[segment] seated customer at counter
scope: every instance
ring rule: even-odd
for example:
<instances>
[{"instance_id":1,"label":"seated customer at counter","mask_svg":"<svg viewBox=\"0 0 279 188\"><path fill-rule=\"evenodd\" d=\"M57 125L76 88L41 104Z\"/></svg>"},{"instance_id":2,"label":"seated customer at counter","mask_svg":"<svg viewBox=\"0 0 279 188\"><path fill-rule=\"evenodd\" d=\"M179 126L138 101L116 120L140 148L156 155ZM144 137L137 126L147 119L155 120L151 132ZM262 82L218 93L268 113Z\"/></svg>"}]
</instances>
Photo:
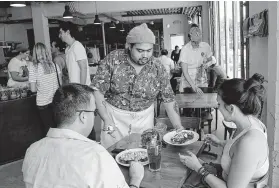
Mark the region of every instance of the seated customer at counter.
<instances>
[{"instance_id":1,"label":"seated customer at counter","mask_svg":"<svg viewBox=\"0 0 279 188\"><path fill-rule=\"evenodd\" d=\"M267 185L269 164L269 150L267 138L267 131L266 127L257 117L261 110L261 103L265 89L262 85L263 81L263 76L256 74L254 76L246 81L242 79L237 79L225 80L218 90L218 95L217 100L219 104L219 111L223 114L225 122L226 121L235 123L237 129L232 139L223 142L213 135L207 135L206 139L216 146L223 147L221 162L222 170L222 177L217 177L211 174L204 169L195 155L189 152L189 156L181 156L181 161L188 167L202 175L202 180L212 188L246 188L263 187Z\"/></svg>"},{"instance_id":2,"label":"seated customer at counter","mask_svg":"<svg viewBox=\"0 0 279 188\"><path fill-rule=\"evenodd\" d=\"M107 55L101 62L96 74L92 82L91 86L96 87L97 91L94 94L96 98L97 107L104 122L101 134L101 144L106 148L112 145L124 137L128 135L129 132L134 133L140 133L154 126L154 103L158 97L161 97L169 118L175 128L179 129L183 129L180 118L178 105L174 98L174 94L170 85L169 76L160 60L153 56L153 46L155 43L155 37L152 31L144 23L139 26L134 27L129 33L126 39L126 49L116 50ZM113 132L109 131L112 126L115 131ZM103 99L106 93L107 100Z\"/></svg>"},{"instance_id":3,"label":"seated customer at counter","mask_svg":"<svg viewBox=\"0 0 279 188\"><path fill-rule=\"evenodd\" d=\"M53 99L53 108L55 120L57 124L57 128L51 128L46 137L30 146L27 151L24 159L22 168L23 174L23 178L27 188L48 188L53 187L89 188L129 188L121 171L112 156L99 144L94 141L87 138L93 128L96 111L95 99L93 93L95 91L88 86L79 84L71 84L60 87L56 92ZM132 162L129 170L130 180L130 188L138 188L144 176L144 168L139 162Z\"/></svg>"},{"instance_id":4,"label":"seated customer at counter","mask_svg":"<svg viewBox=\"0 0 279 188\"><path fill-rule=\"evenodd\" d=\"M24 44L18 44L16 48L16 53L17 51L18 55L11 59L8 65L8 73L9 79L7 83L7 86L10 87L18 88L19 87L25 87L29 86L28 77L28 72L26 58L30 55L30 51L27 46L22 45Z\"/></svg>"}]
</instances>

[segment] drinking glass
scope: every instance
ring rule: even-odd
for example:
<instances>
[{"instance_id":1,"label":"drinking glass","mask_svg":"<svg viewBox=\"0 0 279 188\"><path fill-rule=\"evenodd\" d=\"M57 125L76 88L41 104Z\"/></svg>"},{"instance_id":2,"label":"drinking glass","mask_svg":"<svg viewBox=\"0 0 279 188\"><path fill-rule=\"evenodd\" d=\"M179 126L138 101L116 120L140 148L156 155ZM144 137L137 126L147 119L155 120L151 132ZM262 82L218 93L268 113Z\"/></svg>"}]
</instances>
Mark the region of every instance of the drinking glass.
<instances>
[{"instance_id":1,"label":"drinking glass","mask_svg":"<svg viewBox=\"0 0 279 188\"><path fill-rule=\"evenodd\" d=\"M159 134L159 138L160 136L159 140L162 141L163 137L165 134L167 129L167 125L163 123L159 122L157 122L154 127L154 128Z\"/></svg>"},{"instance_id":2,"label":"drinking glass","mask_svg":"<svg viewBox=\"0 0 279 188\"><path fill-rule=\"evenodd\" d=\"M147 150L149 162L149 170L153 172L156 171L160 171L161 167L161 151L162 145L161 141L153 139L152 141L147 144Z\"/></svg>"}]
</instances>

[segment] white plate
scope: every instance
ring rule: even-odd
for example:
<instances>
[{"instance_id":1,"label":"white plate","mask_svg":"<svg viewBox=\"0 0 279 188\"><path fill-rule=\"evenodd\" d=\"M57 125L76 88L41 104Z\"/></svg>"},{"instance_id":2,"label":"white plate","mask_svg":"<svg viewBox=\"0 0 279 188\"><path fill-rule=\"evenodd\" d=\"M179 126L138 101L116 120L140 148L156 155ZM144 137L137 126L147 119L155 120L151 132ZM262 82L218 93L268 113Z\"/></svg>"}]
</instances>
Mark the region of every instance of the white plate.
<instances>
[{"instance_id":1,"label":"white plate","mask_svg":"<svg viewBox=\"0 0 279 188\"><path fill-rule=\"evenodd\" d=\"M121 162L119 158L120 158L120 156L126 153L131 152L137 152L142 151L146 152L147 155L147 150L142 148L134 148L136 149L131 149L123 151L118 154L117 154L115 158L117 163L123 166L125 166L129 167L130 165L131 164L126 164ZM149 164L149 161L148 160L145 162L140 162L139 160L139 163L143 164L141 165L145 165Z\"/></svg>"},{"instance_id":2,"label":"white plate","mask_svg":"<svg viewBox=\"0 0 279 188\"><path fill-rule=\"evenodd\" d=\"M163 140L167 143L171 145L178 146L183 146L191 144L197 141L198 141L199 137L198 133L197 133L193 131L187 130L183 130L183 132L187 132L195 134L194 135L193 139L189 140L182 144L175 144L171 142L171 138L176 134L176 131L173 131L168 133L164 135Z\"/></svg>"}]
</instances>

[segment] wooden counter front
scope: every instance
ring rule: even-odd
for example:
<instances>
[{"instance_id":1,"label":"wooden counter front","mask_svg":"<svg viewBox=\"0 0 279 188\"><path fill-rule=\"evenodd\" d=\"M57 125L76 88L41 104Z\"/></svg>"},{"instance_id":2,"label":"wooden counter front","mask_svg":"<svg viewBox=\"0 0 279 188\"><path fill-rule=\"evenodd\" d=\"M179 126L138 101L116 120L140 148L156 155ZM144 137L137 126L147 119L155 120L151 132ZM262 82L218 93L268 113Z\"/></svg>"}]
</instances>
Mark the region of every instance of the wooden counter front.
<instances>
[{"instance_id":1,"label":"wooden counter front","mask_svg":"<svg viewBox=\"0 0 279 188\"><path fill-rule=\"evenodd\" d=\"M36 96L31 96L29 97L15 100L7 101L0 101L0 165L6 163L23 158L25 154L27 148L33 143L38 140L42 138L41 126L41 122L36 105Z\"/></svg>"}]
</instances>

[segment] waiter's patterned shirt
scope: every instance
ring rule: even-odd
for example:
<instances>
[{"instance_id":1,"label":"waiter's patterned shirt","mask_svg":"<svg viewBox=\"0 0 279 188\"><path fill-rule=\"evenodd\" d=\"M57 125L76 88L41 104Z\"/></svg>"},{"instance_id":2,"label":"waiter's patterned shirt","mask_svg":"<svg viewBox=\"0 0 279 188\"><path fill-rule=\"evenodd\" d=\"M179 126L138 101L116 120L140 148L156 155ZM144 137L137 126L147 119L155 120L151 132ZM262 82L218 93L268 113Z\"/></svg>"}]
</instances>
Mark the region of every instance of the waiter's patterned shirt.
<instances>
[{"instance_id":1,"label":"waiter's patterned shirt","mask_svg":"<svg viewBox=\"0 0 279 188\"><path fill-rule=\"evenodd\" d=\"M130 58L126 50L115 50L109 54L102 60L95 76L93 80L91 85L99 89L99 91L107 97L107 102L112 105L120 109L135 112L145 110L153 104L157 97L161 97L164 103L173 102L174 100L174 94L171 88L169 79L168 78L168 74L159 59L152 57L150 61L143 67L141 71L137 74L135 69L129 62Z\"/></svg>"}]
</instances>

